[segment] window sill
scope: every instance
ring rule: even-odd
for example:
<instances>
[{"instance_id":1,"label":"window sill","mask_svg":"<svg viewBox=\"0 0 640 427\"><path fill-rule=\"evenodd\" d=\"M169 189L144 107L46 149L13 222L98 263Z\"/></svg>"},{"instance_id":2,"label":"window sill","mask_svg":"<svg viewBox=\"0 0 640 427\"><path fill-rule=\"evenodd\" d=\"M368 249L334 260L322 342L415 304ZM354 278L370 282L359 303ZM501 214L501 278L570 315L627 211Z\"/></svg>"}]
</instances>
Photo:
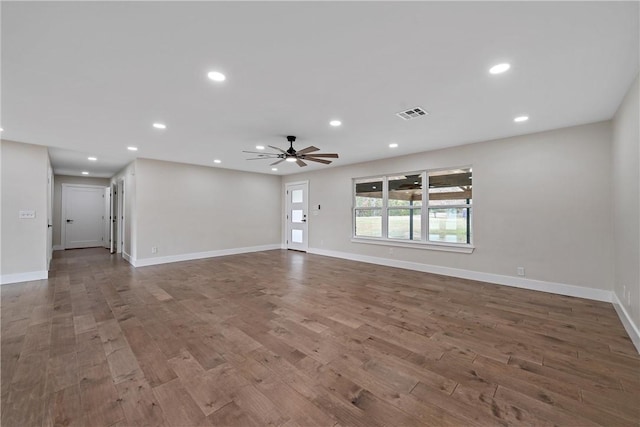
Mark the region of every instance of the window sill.
<instances>
[{"instance_id":1,"label":"window sill","mask_svg":"<svg viewBox=\"0 0 640 427\"><path fill-rule=\"evenodd\" d=\"M463 253L469 254L473 252L475 248L473 245L463 244L442 243L430 242L427 243L423 242L409 242L401 240L385 239L358 237L352 237L350 242L357 243L370 244L386 246L401 247L416 249Z\"/></svg>"}]
</instances>

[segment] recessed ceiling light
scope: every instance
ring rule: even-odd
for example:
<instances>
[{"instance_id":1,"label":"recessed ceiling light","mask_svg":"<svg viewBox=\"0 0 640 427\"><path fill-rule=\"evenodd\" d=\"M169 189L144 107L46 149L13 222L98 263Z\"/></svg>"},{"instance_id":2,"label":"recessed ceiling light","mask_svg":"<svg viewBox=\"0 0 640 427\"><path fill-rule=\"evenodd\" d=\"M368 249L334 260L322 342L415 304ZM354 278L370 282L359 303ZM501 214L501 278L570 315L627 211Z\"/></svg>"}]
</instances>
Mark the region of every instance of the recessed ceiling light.
<instances>
[{"instance_id":1,"label":"recessed ceiling light","mask_svg":"<svg viewBox=\"0 0 640 427\"><path fill-rule=\"evenodd\" d=\"M153 123L153 127L159 129L166 129L166 125L162 123Z\"/></svg>"},{"instance_id":2,"label":"recessed ceiling light","mask_svg":"<svg viewBox=\"0 0 640 427\"><path fill-rule=\"evenodd\" d=\"M341 126L342 122L339 120L332 120L328 123L332 126L335 127Z\"/></svg>"},{"instance_id":3,"label":"recessed ceiling light","mask_svg":"<svg viewBox=\"0 0 640 427\"><path fill-rule=\"evenodd\" d=\"M214 163L219 164L222 162L220 161L222 160L216 159L215 158Z\"/></svg>"},{"instance_id":4,"label":"recessed ceiling light","mask_svg":"<svg viewBox=\"0 0 640 427\"><path fill-rule=\"evenodd\" d=\"M257 145L255 148L259 150L264 150L265 148L265 147L261 145Z\"/></svg>"},{"instance_id":5,"label":"recessed ceiling light","mask_svg":"<svg viewBox=\"0 0 640 427\"><path fill-rule=\"evenodd\" d=\"M527 116L519 116L515 118L514 117L514 122L524 122L528 120L530 118Z\"/></svg>"},{"instance_id":6,"label":"recessed ceiling light","mask_svg":"<svg viewBox=\"0 0 640 427\"><path fill-rule=\"evenodd\" d=\"M88 160L91 161L97 161L97 158L95 157L88 157Z\"/></svg>"},{"instance_id":7,"label":"recessed ceiling light","mask_svg":"<svg viewBox=\"0 0 640 427\"><path fill-rule=\"evenodd\" d=\"M297 159L293 157L290 157L286 158L286 161L289 162L296 162L297 160Z\"/></svg>"},{"instance_id":8,"label":"recessed ceiling light","mask_svg":"<svg viewBox=\"0 0 640 427\"><path fill-rule=\"evenodd\" d=\"M274 167L270 169L273 171L277 171L279 169Z\"/></svg>"},{"instance_id":9,"label":"recessed ceiling light","mask_svg":"<svg viewBox=\"0 0 640 427\"><path fill-rule=\"evenodd\" d=\"M510 64L506 63L502 63L495 65L488 70L492 74L500 74L505 72L510 69Z\"/></svg>"},{"instance_id":10,"label":"recessed ceiling light","mask_svg":"<svg viewBox=\"0 0 640 427\"><path fill-rule=\"evenodd\" d=\"M389 146L391 148L397 148L398 146L398 144L396 143L390 143Z\"/></svg>"},{"instance_id":11,"label":"recessed ceiling light","mask_svg":"<svg viewBox=\"0 0 640 427\"><path fill-rule=\"evenodd\" d=\"M82 173L81 171L82 175L87 175L90 173L87 171L82 171Z\"/></svg>"},{"instance_id":12,"label":"recessed ceiling light","mask_svg":"<svg viewBox=\"0 0 640 427\"><path fill-rule=\"evenodd\" d=\"M132 146L127 147L128 150L133 151L137 151L138 149L139 148Z\"/></svg>"},{"instance_id":13,"label":"recessed ceiling light","mask_svg":"<svg viewBox=\"0 0 640 427\"><path fill-rule=\"evenodd\" d=\"M208 78L212 80L217 82L221 82L226 80L226 76L223 74L217 71L212 71L207 74Z\"/></svg>"},{"instance_id":14,"label":"recessed ceiling light","mask_svg":"<svg viewBox=\"0 0 640 427\"><path fill-rule=\"evenodd\" d=\"M0 128L0 132L1 132L5 129L2 128Z\"/></svg>"}]
</instances>

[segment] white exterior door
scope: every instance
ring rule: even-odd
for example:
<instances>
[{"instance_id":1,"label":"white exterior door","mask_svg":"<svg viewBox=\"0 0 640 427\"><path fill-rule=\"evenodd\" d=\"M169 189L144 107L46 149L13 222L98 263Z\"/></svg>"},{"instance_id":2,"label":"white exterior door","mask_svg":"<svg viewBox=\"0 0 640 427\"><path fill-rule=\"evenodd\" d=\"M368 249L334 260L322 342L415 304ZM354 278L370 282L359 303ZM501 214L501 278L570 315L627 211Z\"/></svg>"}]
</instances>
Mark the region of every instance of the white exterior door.
<instances>
[{"instance_id":1,"label":"white exterior door","mask_svg":"<svg viewBox=\"0 0 640 427\"><path fill-rule=\"evenodd\" d=\"M63 199L62 214L62 229L65 249L95 247L104 246L104 217L105 209L104 188L91 186L69 185L63 184L62 193Z\"/></svg>"},{"instance_id":2,"label":"white exterior door","mask_svg":"<svg viewBox=\"0 0 640 427\"><path fill-rule=\"evenodd\" d=\"M301 183L286 184L286 213L287 227L286 244L288 249L307 251L308 247L308 181Z\"/></svg>"}]
</instances>

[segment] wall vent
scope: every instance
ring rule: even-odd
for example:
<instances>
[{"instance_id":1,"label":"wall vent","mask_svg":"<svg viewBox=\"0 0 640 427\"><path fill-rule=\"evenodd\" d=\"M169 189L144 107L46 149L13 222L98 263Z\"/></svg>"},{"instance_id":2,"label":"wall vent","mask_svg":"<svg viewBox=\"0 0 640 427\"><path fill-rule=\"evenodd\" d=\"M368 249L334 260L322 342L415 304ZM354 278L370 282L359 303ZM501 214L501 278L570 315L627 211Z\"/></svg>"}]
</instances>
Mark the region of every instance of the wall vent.
<instances>
[{"instance_id":1,"label":"wall vent","mask_svg":"<svg viewBox=\"0 0 640 427\"><path fill-rule=\"evenodd\" d=\"M420 107L416 107L400 112L396 113L396 115L405 120L409 120L428 115L429 114L425 110Z\"/></svg>"}]
</instances>

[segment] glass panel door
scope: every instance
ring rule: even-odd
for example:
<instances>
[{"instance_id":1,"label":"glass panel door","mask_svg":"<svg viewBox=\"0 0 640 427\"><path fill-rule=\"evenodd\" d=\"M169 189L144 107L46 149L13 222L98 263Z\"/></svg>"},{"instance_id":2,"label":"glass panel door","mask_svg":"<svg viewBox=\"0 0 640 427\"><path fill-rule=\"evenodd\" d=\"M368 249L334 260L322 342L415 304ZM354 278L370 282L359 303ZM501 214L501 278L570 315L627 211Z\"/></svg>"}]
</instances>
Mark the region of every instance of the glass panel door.
<instances>
[{"instance_id":1,"label":"glass panel door","mask_svg":"<svg viewBox=\"0 0 640 427\"><path fill-rule=\"evenodd\" d=\"M308 225L307 221L308 203L307 197L308 191L308 183L298 183L296 184L289 184L286 186L287 214L286 213L287 225L286 243L288 249L306 251L308 247Z\"/></svg>"}]
</instances>

